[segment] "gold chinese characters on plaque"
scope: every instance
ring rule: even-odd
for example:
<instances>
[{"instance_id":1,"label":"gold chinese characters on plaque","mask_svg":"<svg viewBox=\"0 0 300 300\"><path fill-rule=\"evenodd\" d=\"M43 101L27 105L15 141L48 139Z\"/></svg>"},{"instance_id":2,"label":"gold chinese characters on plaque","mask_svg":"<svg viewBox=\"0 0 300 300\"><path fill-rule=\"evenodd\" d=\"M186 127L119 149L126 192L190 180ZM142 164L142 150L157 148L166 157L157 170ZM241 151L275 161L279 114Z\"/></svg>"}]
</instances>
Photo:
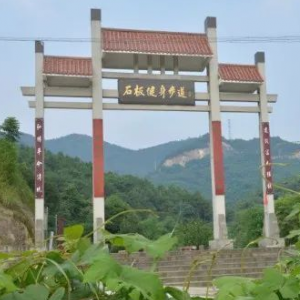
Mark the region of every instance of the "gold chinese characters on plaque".
<instances>
[{"instance_id":1,"label":"gold chinese characters on plaque","mask_svg":"<svg viewBox=\"0 0 300 300\"><path fill-rule=\"evenodd\" d=\"M153 104L168 105L195 105L195 96L194 83L192 82L178 81L160 80L124 79L120 79L118 83L119 103L124 104L145 104L149 105Z\"/></svg>"}]
</instances>

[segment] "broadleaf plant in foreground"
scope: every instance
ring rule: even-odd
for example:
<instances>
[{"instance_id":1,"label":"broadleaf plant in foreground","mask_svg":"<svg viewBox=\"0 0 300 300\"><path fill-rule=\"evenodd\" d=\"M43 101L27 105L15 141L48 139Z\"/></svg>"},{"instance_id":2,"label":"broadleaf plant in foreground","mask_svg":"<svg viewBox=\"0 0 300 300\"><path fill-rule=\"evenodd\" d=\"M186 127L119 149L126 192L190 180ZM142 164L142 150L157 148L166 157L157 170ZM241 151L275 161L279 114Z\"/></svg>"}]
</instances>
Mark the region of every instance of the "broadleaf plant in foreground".
<instances>
[{"instance_id":1,"label":"broadleaf plant in foreground","mask_svg":"<svg viewBox=\"0 0 300 300\"><path fill-rule=\"evenodd\" d=\"M102 230L103 242L94 245L87 236L83 236L84 228L80 225L76 225L65 228L63 237L58 237L59 243L59 249L50 251L38 251L34 250L20 253L0 254L0 300L82 300L87 299L91 300L110 299L116 300L120 299L137 300L163 300L167 299L182 300L187 300L191 299L187 293L171 287L164 287L156 272L140 270L130 266L122 265L108 251L107 242L114 246L121 246L129 253L142 250L152 259L154 264L175 246L177 239L169 235L165 235L154 242L140 235L134 234L112 234Z\"/></svg>"},{"instance_id":2,"label":"broadleaf plant in foreground","mask_svg":"<svg viewBox=\"0 0 300 300\"><path fill-rule=\"evenodd\" d=\"M293 247L282 250L278 263L272 268L266 268L263 272L262 278L258 279L254 279L239 277L222 277L214 280L214 284L218 289L216 300L300 300L300 229L295 229L285 238L292 239L296 238L296 242ZM289 215L285 218L288 222L292 218L298 215L299 224L300 226L300 208L299 204L296 204ZM299 197L300 193L295 192Z\"/></svg>"}]
</instances>

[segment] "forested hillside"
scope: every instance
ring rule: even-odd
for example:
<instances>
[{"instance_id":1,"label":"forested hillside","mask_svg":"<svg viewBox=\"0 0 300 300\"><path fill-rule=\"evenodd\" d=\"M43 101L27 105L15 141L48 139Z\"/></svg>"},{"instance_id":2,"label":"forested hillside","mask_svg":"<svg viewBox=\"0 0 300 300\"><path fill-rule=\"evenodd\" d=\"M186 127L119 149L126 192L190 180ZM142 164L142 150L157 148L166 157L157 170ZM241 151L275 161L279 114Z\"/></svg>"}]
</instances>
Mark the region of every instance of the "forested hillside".
<instances>
[{"instance_id":1,"label":"forested hillside","mask_svg":"<svg viewBox=\"0 0 300 300\"><path fill-rule=\"evenodd\" d=\"M33 194L23 177L21 172L22 166L18 164L18 151L15 142L15 138L9 130L9 126L13 125L18 127L18 123L14 123L15 120L9 119L0 128L1 133L0 138L0 229L0 251L15 250L22 250L26 249L32 245L34 233L33 232L34 225L33 221L34 201Z\"/></svg>"},{"instance_id":2,"label":"forested hillside","mask_svg":"<svg viewBox=\"0 0 300 300\"><path fill-rule=\"evenodd\" d=\"M108 218L122 211L130 209L150 209L153 213L138 213L123 216L107 226L111 232L138 232L150 238L155 238L160 235L175 229L175 233L179 238L180 244L187 245L206 245L212 237L212 205L210 199L208 135L197 139L190 139L137 151L128 150L111 144L106 144L106 165L112 163L116 165L123 159L123 168L129 170L128 161L132 164L135 173L137 169L136 165L140 164L139 168L143 168L140 159L148 155L148 164L155 157L160 157L161 161L156 166L156 170L150 172L146 178L140 178L130 175L122 175L112 172L107 172L105 180L106 216ZM227 220L230 237L236 240L236 246L243 247L250 241L260 236L262 232L263 216L262 196L260 191L261 181L259 169L260 164L258 139L250 141L236 140L230 141L224 140L224 150L227 190ZM55 216L65 217L67 224L83 223L88 231L92 230L92 168L91 163L59 153L55 154L47 150L46 155L46 171L45 202L49 209L49 230L53 230L55 226ZM275 165L275 179L285 190L274 188L277 199L276 204L281 231L284 236L297 222L286 223L284 219L291 209L294 203L300 202L299 197L289 193L288 189L300 191L299 170L299 145L285 142L278 138L272 138L273 160L277 163L290 163L290 165ZM33 190L33 168L34 160L32 148L21 145L19 151L19 162L23 176L29 185ZM83 141L81 136L73 135L63 143L70 142L74 150L76 144ZM49 141L48 147L57 147L56 141ZM30 136L27 136L27 144L31 145ZM91 141L89 137L85 137L87 144ZM149 178L155 183L149 182ZM230 199L230 195L236 196Z\"/></svg>"},{"instance_id":3,"label":"forested hillside","mask_svg":"<svg viewBox=\"0 0 300 300\"><path fill-rule=\"evenodd\" d=\"M207 134L201 137L172 142L140 150L131 150L107 143L105 143L105 166L106 172L111 172L134 175L148 179L155 184L176 185L192 192L199 191L207 199L211 198L209 148L209 136ZM233 202L247 199L261 189L260 160L259 139L254 139L247 141L239 139L231 140L223 139L225 172L227 202ZM300 145L286 141L274 136L271 140L275 182L281 182L300 173ZM61 152L69 156L78 157L88 163L91 159L92 137L74 134L64 137L46 141L46 148L55 154ZM21 143L26 145L33 146L33 137L28 135L22 135Z\"/></svg>"},{"instance_id":4,"label":"forested hillside","mask_svg":"<svg viewBox=\"0 0 300 300\"><path fill-rule=\"evenodd\" d=\"M211 204L198 193L191 193L174 186L167 187L154 185L147 180L128 175L119 175L109 172L105 176L106 219L122 211L130 209L149 209L153 213L138 213L124 216L106 227L113 232L138 232L150 238L155 238L176 228L178 235L186 231L186 226L191 226L204 232L205 240L200 236L196 236L196 232L192 233L192 236L182 235L182 244L186 238L197 238L199 244L207 243L212 234L211 217ZM45 157L45 203L49 210L49 230L54 230L55 224L55 215L66 218L67 224L83 223L88 231L92 231L92 168L91 163L82 162L77 158L72 158L61 154L54 154L47 151ZM33 190L34 181L33 174L34 157L32 148L21 146L19 152L19 159L24 177Z\"/></svg>"},{"instance_id":5,"label":"forested hillside","mask_svg":"<svg viewBox=\"0 0 300 300\"><path fill-rule=\"evenodd\" d=\"M120 175L110 172L105 176L106 219L122 211L130 209L149 209L154 213L139 213L122 216L106 228L113 232L138 232L150 238L155 238L162 234L175 230L181 244L194 245L207 244L212 235L212 203L204 199L199 192L191 193L181 188L174 186L157 186L146 179L142 179L131 175ZM53 154L47 150L46 157L46 178L45 195L46 205L49 209L49 230L54 230L55 215L66 218L67 224L73 224L80 223L84 224L88 231L92 231L92 167L90 163L83 162L77 158L72 158L61 154ZM236 240L236 245L242 247L252 240L260 236L262 232L263 213L262 196L257 190L235 203L227 203L227 219L230 236ZM285 223L284 219L295 203L300 202L300 198L289 194L287 190L277 189L276 195L280 198L276 203L279 215L279 220L283 235L298 222ZM33 190L33 148L21 146L19 152L19 158L24 177ZM295 177L279 184L286 189L300 190L300 177Z\"/></svg>"}]
</instances>

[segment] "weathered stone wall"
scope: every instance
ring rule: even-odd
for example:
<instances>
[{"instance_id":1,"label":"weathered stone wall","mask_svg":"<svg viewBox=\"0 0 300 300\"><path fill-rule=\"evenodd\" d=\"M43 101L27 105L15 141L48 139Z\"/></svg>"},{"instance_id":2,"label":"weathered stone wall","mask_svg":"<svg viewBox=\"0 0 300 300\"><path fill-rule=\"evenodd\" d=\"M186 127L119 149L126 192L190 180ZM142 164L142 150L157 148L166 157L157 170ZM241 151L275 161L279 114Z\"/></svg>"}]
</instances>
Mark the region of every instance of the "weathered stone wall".
<instances>
[{"instance_id":1,"label":"weathered stone wall","mask_svg":"<svg viewBox=\"0 0 300 300\"><path fill-rule=\"evenodd\" d=\"M0 252L5 252L25 250L30 249L33 245L33 241L30 233L28 229L31 225L30 223L25 225L23 221L18 219L15 214L13 210L3 207L0 203ZM24 212L24 214L29 212Z\"/></svg>"}]
</instances>

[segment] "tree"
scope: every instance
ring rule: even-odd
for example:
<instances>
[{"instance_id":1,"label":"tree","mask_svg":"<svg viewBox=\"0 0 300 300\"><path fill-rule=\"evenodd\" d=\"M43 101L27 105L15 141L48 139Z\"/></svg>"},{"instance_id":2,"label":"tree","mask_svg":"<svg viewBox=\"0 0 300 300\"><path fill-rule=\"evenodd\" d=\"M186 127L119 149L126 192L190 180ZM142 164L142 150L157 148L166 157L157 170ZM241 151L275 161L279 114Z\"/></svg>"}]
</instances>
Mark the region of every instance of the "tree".
<instances>
[{"instance_id":1,"label":"tree","mask_svg":"<svg viewBox=\"0 0 300 300\"><path fill-rule=\"evenodd\" d=\"M65 218L68 225L72 225L79 222L80 223L86 225L86 229L89 233L92 229L92 225L91 223L92 217L91 213L92 209L90 201L86 200L73 183L71 183L61 192L59 215Z\"/></svg>"},{"instance_id":2,"label":"tree","mask_svg":"<svg viewBox=\"0 0 300 300\"><path fill-rule=\"evenodd\" d=\"M3 123L0 127L1 133L3 134L4 138L11 142L15 143L16 142L19 140L20 134L19 130L20 126L19 122L16 118L12 117L9 117L5 119Z\"/></svg>"},{"instance_id":3,"label":"tree","mask_svg":"<svg viewBox=\"0 0 300 300\"><path fill-rule=\"evenodd\" d=\"M108 219L122 212L130 209L130 206L122 200L120 196L116 194L115 194L108 197L105 202L105 209L106 219ZM106 228L111 232L114 233L120 232L120 223L122 219L121 218L123 217L120 217L112 222L112 223L107 224Z\"/></svg>"},{"instance_id":4,"label":"tree","mask_svg":"<svg viewBox=\"0 0 300 300\"><path fill-rule=\"evenodd\" d=\"M263 207L260 205L256 205L256 206L246 209L239 211L236 215L234 223L232 227L233 229L233 233L235 237L235 243L236 247L241 248L245 247L249 242L253 241L262 236L263 224Z\"/></svg>"},{"instance_id":5,"label":"tree","mask_svg":"<svg viewBox=\"0 0 300 300\"><path fill-rule=\"evenodd\" d=\"M163 225L156 216L151 216L140 222L141 231L142 235L143 235L150 239L155 239L162 235L166 233L166 231Z\"/></svg>"},{"instance_id":6,"label":"tree","mask_svg":"<svg viewBox=\"0 0 300 300\"><path fill-rule=\"evenodd\" d=\"M290 231L295 230L299 228L299 216L295 215L294 217L287 219L286 218L291 212L292 211L294 206L296 205L300 205L300 196L298 195L287 194L287 195L281 198L280 198L275 202L276 212L280 230L280 234L284 237L288 235ZM297 241L297 238L295 238L291 240L286 240L290 244Z\"/></svg>"},{"instance_id":7,"label":"tree","mask_svg":"<svg viewBox=\"0 0 300 300\"><path fill-rule=\"evenodd\" d=\"M213 239L212 238L212 225L210 224L204 223L203 221L199 220L194 220L187 223L184 223L180 224L176 231L176 236L178 237L179 243L179 244L187 246L196 246L198 250L200 245L204 245L203 246L207 247L209 243L209 240Z\"/></svg>"},{"instance_id":8,"label":"tree","mask_svg":"<svg viewBox=\"0 0 300 300\"><path fill-rule=\"evenodd\" d=\"M14 145L6 140L2 139L1 141L0 139L0 182L5 182L11 186L14 182L16 177L17 169L17 151L15 145Z\"/></svg>"}]
</instances>

